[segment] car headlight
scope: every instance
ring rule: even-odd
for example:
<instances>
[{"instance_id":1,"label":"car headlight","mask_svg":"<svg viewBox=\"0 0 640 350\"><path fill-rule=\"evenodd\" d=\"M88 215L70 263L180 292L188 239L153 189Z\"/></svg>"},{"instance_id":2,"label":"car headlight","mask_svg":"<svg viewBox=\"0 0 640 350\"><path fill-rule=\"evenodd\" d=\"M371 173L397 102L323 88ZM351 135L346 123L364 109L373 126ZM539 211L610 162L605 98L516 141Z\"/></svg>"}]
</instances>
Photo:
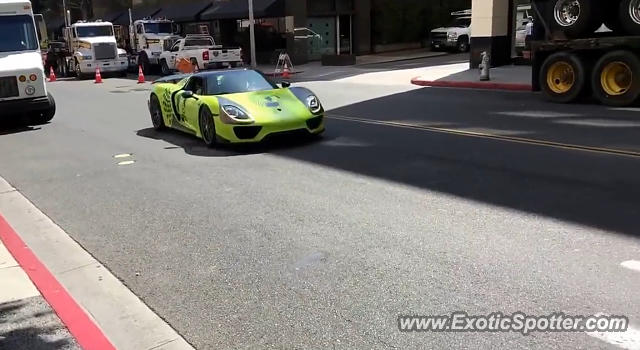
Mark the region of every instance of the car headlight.
<instances>
[{"instance_id":1,"label":"car headlight","mask_svg":"<svg viewBox=\"0 0 640 350\"><path fill-rule=\"evenodd\" d=\"M448 35L448 39L451 40L457 40L458 36L458 34L456 33L449 33Z\"/></svg>"},{"instance_id":2,"label":"car headlight","mask_svg":"<svg viewBox=\"0 0 640 350\"><path fill-rule=\"evenodd\" d=\"M312 113L317 113L321 111L322 107L317 97L313 95L306 97L306 104L309 109Z\"/></svg>"},{"instance_id":3,"label":"car headlight","mask_svg":"<svg viewBox=\"0 0 640 350\"><path fill-rule=\"evenodd\" d=\"M225 118L222 120L229 123L250 123L254 120L244 111L238 107L234 105L222 105L222 109L225 115L231 119L230 121Z\"/></svg>"},{"instance_id":4,"label":"car headlight","mask_svg":"<svg viewBox=\"0 0 640 350\"><path fill-rule=\"evenodd\" d=\"M79 56L81 60L92 60L92 56L90 55L82 55L84 56Z\"/></svg>"},{"instance_id":5,"label":"car headlight","mask_svg":"<svg viewBox=\"0 0 640 350\"><path fill-rule=\"evenodd\" d=\"M120 53L118 56L121 58L126 58L127 56L127 54L125 53Z\"/></svg>"}]
</instances>

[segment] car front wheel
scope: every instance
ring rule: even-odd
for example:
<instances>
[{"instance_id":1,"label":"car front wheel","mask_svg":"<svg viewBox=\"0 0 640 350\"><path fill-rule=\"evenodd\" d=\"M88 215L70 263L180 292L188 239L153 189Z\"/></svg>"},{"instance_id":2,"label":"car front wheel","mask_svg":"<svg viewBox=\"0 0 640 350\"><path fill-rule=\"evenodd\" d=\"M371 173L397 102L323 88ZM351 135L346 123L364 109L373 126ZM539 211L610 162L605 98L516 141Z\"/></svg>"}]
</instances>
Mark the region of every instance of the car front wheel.
<instances>
[{"instance_id":1,"label":"car front wheel","mask_svg":"<svg viewBox=\"0 0 640 350\"><path fill-rule=\"evenodd\" d=\"M203 139L205 143L208 147L213 147L216 143L216 136L215 123L212 114L207 106L200 109L199 120L200 131Z\"/></svg>"},{"instance_id":2,"label":"car front wheel","mask_svg":"<svg viewBox=\"0 0 640 350\"><path fill-rule=\"evenodd\" d=\"M161 110L161 107L157 96L154 94L150 96L149 109L151 116L153 127L156 130L161 130L165 128L165 125Z\"/></svg>"}]
</instances>

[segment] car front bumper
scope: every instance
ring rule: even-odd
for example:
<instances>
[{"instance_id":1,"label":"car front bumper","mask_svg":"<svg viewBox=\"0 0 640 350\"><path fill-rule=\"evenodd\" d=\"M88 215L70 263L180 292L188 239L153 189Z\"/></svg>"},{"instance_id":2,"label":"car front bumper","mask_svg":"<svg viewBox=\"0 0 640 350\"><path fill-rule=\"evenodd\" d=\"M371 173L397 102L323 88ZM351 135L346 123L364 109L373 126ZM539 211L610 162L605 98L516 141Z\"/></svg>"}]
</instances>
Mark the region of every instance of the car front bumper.
<instances>
[{"instance_id":1,"label":"car front bumper","mask_svg":"<svg viewBox=\"0 0 640 350\"><path fill-rule=\"evenodd\" d=\"M122 59L107 61L84 61L80 62L80 68L83 73L93 73L99 67L101 72L120 72L128 70L128 60L124 58Z\"/></svg>"},{"instance_id":2,"label":"car front bumper","mask_svg":"<svg viewBox=\"0 0 640 350\"><path fill-rule=\"evenodd\" d=\"M438 49L440 48L444 49L449 48L455 48L457 45L457 40L455 41L450 41L447 39L435 39L431 40L431 47L434 48Z\"/></svg>"},{"instance_id":3,"label":"car front bumper","mask_svg":"<svg viewBox=\"0 0 640 350\"><path fill-rule=\"evenodd\" d=\"M253 143L260 142L268 138L286 134L301 134L316 135L322 133L325 128L325 119L323 115L320 115L304 120L286 123L269 123L242 125L224 124L216 118L216 132L221 141L231 143Z\"/></svg>"},{"instance_id":4,"label":"car front bumper","mask_svg":"<svg viewBox=\"0 0 640 350\"><path fill-rule=\"evenodd\" d=\"M0 101L0 110L6 111L0 114L1 115L14 115L29 114L34 112L38 112L47 111L51 107L49 99L47 96L40 97L23 99L8 100Z\"/></svg>"}]
</instances>

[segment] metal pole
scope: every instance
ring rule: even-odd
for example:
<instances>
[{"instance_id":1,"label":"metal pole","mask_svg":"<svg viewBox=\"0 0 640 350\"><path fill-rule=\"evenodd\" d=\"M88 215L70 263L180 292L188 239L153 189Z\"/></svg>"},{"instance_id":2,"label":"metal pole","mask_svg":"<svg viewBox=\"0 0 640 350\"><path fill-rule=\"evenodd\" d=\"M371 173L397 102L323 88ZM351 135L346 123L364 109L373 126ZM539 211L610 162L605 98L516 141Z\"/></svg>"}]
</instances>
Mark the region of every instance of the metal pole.
<instances>
[{"instance_id":1,"label":"metal pole","mask_svg":"<svg viewBox=\"0 0 640 350\"><path fill-rule=\"evenodd\" d=\"M63 11L64 21L65 27L71 26L70 25L70 23L67 23L67 13L66 4L65 0L62 0Z\"/></svg>"},{"instance_id":2,"label":"metal pole","mask_svg":"<svg viewBox=\"0 0 640 350\"><path fill-rule=\"evenodd\" d=\"M257 67L256 57L255 32L254 23L253 0L248 0L249 12L249 18L250 40L251 62L252 69Z\"/></svg>"}]
</instances>

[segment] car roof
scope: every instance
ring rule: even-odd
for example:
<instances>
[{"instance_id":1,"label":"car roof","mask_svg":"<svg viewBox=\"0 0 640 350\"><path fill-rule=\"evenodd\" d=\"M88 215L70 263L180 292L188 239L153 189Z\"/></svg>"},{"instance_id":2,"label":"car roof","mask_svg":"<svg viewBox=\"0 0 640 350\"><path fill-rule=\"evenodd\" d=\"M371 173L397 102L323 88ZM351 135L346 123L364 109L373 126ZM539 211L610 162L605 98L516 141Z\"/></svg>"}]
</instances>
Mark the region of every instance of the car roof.
<instances>
[{"instance_id":1,"label":"car roof","mask_svg":"<svg viewBox=\"0 0 640 350\"><path fill-rule=\"evenodd\" d=\"M253 69L247 68L233 68L231 69L221 70L209 71L199 72L192 75L194 76L203 77L207 77L215 75L218 75L231 72L244 71L254 71L259 73L259 71Z\"/></svg>"}]
</instances>

